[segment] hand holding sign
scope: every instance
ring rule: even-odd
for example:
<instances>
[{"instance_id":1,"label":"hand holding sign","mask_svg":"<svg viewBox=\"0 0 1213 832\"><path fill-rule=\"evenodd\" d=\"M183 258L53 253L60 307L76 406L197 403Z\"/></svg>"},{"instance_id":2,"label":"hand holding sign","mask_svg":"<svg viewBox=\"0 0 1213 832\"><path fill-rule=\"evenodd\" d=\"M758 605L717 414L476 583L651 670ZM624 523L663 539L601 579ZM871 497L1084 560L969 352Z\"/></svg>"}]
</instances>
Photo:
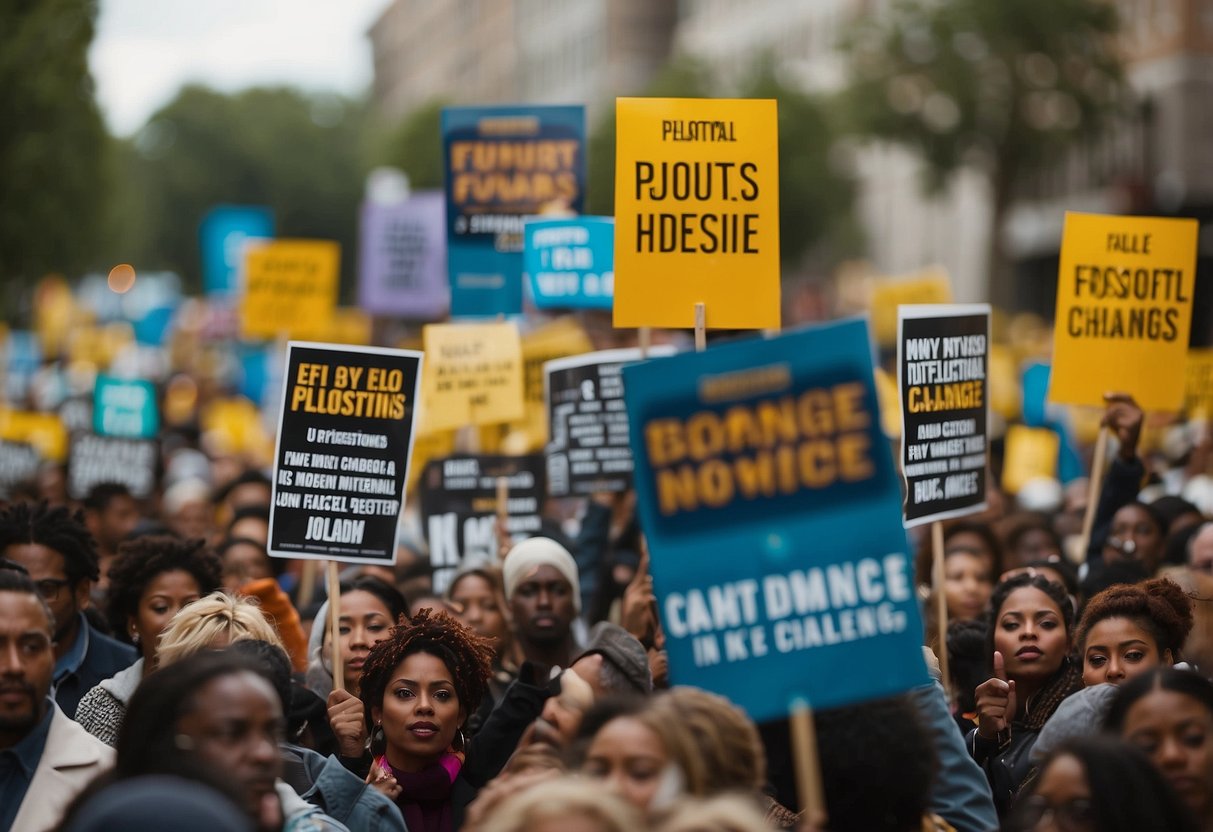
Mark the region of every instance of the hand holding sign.
<instances>
[{"instance_id":1,"label":"hand holding sign","mask_svg":"<svg viewBox=\"0 0 1213 832\"><path fill-rule=\"evenodd\" d=\"M1016 712L1017 704L1015 682L1007 679L1002 652L995 651L993 661L994 677L981 684L975 691L975 696L979 722L977 732L980 737L987 740L993 740L1010 726Z\"/></svg>"},{"instance_id":2,"label":"hand holding sign","mask_svg":"<svg viewBox=\"0 0 1213 832\"><path fill-rule=\"evenodd\" d=\"M642 551L641 559L636 573L626 588L622 599L621 624L627 631L643 643L648 643L651 639L655 622L654 613L656 598L653 591L652 579L648 571L649 560L647 548Z\"/></svg>"},{"instance_id":3,"label":"hand holding sign","mask_svg":"<svg viewBox=\"0 0 1213 832\"><path fill-rule=\"evenodd\" d=\"M1108 407L1100 424L1115 434L1119 442L1119 455L1124 462L1131 462L1135 457L1143 420L1143 412L1130 394L1119 392L1112 392L1103 395Z\"/></svg>"}]
</instances>

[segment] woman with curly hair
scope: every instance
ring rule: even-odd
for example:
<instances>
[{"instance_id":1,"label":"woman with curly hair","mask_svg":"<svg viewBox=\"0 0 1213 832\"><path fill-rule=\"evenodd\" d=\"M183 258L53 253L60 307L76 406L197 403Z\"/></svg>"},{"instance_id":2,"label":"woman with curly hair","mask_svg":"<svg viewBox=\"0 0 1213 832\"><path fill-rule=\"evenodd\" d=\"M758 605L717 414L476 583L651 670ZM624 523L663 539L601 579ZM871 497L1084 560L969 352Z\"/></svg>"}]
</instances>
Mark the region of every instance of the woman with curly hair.
<instances>
[{"instance_id":1,"label":"woman with curly hair","mask_svg":"<svg viewBox=\"0 0 1213 832\"><path fill-rule=\"evenodd\" d=\"M474 796L474 789L459 777L464 760L462 728L487 691L493 652L488 642L447 613L422 609L407 624L393 629L390 637L373 645L363 668L360 689L376 758L371 780L397 802L410 832L449 832L460 827L464 810Z\"/></svg>"},{"instance_id":2,"label":"woman with curly hair","mask_svg":"<svg viewBox=\"0 0 1213 832\"><path fill-rule=\"evenodd\" d=\"M92 734L110 745L114 744L129 699L144 676L154 668L159 637L179 610L218 588L220 584L220 564L218 558L205 548L202 540L187 541L171 536L147 536L120 544L116 558L109 571L108 621L115 636L135 646L142 655L132 666L99 683L82 697L75 719Z\"/></svg>"},{"instance_id":3,"label":"woman with curly hair","mask_svg":"<svg viewBox=\"0 0 1213 832\"><path fill-rule=\"evenodd\" d=\"M1156 667L1173 665L1181 661L1181 651L1193 625L1192 602L1178 585L1164 577L1137 584L1113 586L1097 594L1088 604L1076 631L1076 642L1083 664L1083 682L1088 687L1104 683L1119 685Z\"/></svg>"},{"instance_id":4,"label":"woman with curly hair","mask_svg":"<svg viewBox=\"0 0 1213 832\"><path fill-rule=\"evenodd\" d=\"M975 692L978 726L968 737L969 751L988 776L999 817L1005 817L1014 797L1032 770L1030 755L1040 731L1064 699L1082 686L1080 667L1070 657L1074 610L1072 602L1064 588L1039 575L1021 574L1001 582L992 593L986 655L991 658L992 674Z\"/></svg>"}]
</instances>

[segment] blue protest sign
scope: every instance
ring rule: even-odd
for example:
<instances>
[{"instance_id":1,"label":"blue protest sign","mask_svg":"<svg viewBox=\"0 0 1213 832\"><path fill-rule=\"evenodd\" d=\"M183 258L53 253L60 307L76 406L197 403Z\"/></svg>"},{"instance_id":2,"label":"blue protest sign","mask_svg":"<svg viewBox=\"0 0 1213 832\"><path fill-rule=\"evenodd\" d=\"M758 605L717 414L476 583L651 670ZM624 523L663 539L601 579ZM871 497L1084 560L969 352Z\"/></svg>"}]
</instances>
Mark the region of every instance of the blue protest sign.
<instances>
[{"instance_id":1,"label":"blue protest sign","mask_svg":"<svg viewBox=\"0 0 1213 832\"><path fill-rule=\"evenodd\" d=\"M523 217L538 215L569 216L583 211L586 176L584 107L576 106L447 107L442 114L451 317L489 317L522 313Z\"/></svg>"},{"instance_id":2,"label":"blue protest sign","mask_svg":"<svg viewBox=\"0 0 1213 832\"><path fill-rule=\"evenodd\" d=\"M614 219L609 217L581 217L556 219L531 218L524 225L524 271L534 303L538 309L569 309L574 308L609 309L613 307L614 284Z\"/></svg>"},{"instance_id":3,"label":"blue protest sign","mask_svg":"<svg viewBox=\"0 0 1213 832\"><path fill-rule=\"evenodd\" d=\"M901 491L889 447L881 432L867 321L853 320L624 367L623 375L634 457L638 508L651 553L651 569L667 642L671 682L713 690L743 707L756 722L784 716L798 699L820 710L897 693L927 681L910 549L901 520Z\"/></svg>"},{"instance_id":4,"label":"blue protest sign","mask_svg":"<svg viewBox=\"0 0 1213 832\"><path fill-rule=\"evenodd\" d=\"M94 432L101 436L134 439L155 439L159 429L159 418L155 387L151 382L142 380L121 380L101 374L97 376L94 395Z\"/></svg>"},{"instance_id":5,"label":"blue protest sign","mask_svg":"<svg viewBox=\"0 0 1213 832\"><path fill-rule=\"evenodd\" d=\"M274 218L270 208L258 206L219 205L210 210L200 224L200 245L205 293L209 295L232 295L238 290L238 277L244 244L248 240L274 237Z\"/></svg>"}]
</instances>

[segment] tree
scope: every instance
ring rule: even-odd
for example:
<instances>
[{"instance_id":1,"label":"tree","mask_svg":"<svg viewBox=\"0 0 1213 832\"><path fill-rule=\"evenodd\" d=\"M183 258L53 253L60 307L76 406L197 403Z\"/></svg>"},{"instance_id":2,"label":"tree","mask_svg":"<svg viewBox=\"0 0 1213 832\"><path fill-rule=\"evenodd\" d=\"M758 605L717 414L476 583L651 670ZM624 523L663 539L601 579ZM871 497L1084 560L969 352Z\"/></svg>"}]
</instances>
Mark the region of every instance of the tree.
<instances>
[{"instance_id":1,"label":"tree","mask_svg":"<svg viewBox=\"0 0 1213 832\"><path fill-rule=\"evenodd\" d=\"M342 245L342 289L346 297L352 291L357 257L357 221L365 171L362 144L363 104L330 94L305 94L291 89L258 87L229 96L200 86L187 86L167 105L153 115L146 126L122 149L125 217L124 252L115 254L140 268L170 269L182 274L188 289L197 290L200 285L199 221L210 207L218 203L262 204L274 209L278 236L334 239Z\"/></svg>"},{"instance_id":2,"label":"tree","mask_svg":"<svg viewBox=\"0 0 1213 832\"><path fill-rule=\"evenodd\" d=\"M86 57L93 36L97 4L88 0L17 0L0 5L0 283L8 292L7 310L12 310L14 290L27 287L44 274L56 271L70 276L95 263L96 246L103 233L107 195L109 140L94 98L94 88Z\"/></svg>"},{"instance_id":3,"label":"tree","mask_svg":"<svg viewBox=\"0 0 1213 832\"><path fill-rule=\"evenodd\" d=\"M1123 74L1113 39L1118 27L1115 6L1105 0L1018 0L1004 3L987 0L900 0L885 14L861 18L847 40L850 80L843 99L854 129L860 134L905 145L922 158L927 192L938 192L962 166L981 170L988 179L992 201L990 244L991 288L997 293L1009 286L1000 230L1013 197L1015 182L1054 163L1066 149L1100 134L1121 109L1124 92Z\"/></svg>"}]
</instances>

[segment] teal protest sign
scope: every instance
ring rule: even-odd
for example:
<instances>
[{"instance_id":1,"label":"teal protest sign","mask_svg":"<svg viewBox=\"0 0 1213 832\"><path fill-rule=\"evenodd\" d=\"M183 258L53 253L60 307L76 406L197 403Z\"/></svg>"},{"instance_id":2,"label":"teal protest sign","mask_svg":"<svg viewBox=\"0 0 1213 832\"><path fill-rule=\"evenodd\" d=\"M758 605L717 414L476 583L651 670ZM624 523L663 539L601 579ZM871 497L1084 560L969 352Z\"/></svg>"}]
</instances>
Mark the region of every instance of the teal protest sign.
<instances>
[{"instance_id":1,"label":"teal protest sign","mask_svg":"<svg viewBox=\"0 0 1213 832\"><path fill-rule=\"evenodd\" d=\"M534 303L538 309L609 309L613 307L614 289L614 219L609 217L578 217L572 218L527 220L524 227L524 271Z\"/></svg>"},{"instance_id":2,"label":"teal protest sign","mask_svg":"<svg viewBox=\"0 0 1213 832\"><path fill-rule=\"evenodd\" d=\"M635 464L634 478L641 520L648 537L654 586L667 639L671 682L714 690L740 705L757 721L784 717L798 700L820 710L893 694L927 682L909 544L901 522L901 490L889 448L881 432L867 322L854 320L623 367L623 377Z\"/></svg>"},{"instance_id":3,"label":"teal protest sign","mask_svg":"<svg viewBox=\"0 0 1213 832\"><path fill-rule=\"evenodd\" d=\"M150 439L156 437L159 429L159 417L155 387L151 382L143 380L121 380L105 375L98 375L95 386L93 415L95 433L101 436L134 439Z\"/></svg>"}]
</instances>

